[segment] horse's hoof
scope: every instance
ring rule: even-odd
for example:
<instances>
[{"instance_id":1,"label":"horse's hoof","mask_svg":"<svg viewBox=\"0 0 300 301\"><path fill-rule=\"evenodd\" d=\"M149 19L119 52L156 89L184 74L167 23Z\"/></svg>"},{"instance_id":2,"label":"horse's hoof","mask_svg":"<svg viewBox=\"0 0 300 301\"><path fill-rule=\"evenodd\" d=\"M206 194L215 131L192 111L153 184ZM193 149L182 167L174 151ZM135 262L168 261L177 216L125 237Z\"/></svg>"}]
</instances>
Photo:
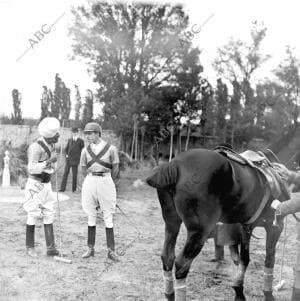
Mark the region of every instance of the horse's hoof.
<instances>
[{"instance_id":1,"label":"horse's hoof","mask_svg":"<svg viewBox=\"0 0 300 301\"><path fill-rule=\"evenodd\" d=\"M274 301L276 300L273 295L272 292L273 291L264 291L264 301Z\"/></svg>"},{"instance_id":2,"label":"horse's hoof","mask_svg":"<svg viewBox=\"0 0 300 301\"><path fill-rule=\"evenodd\" d=\"M233 286L234 291L235 289L236 296L234 300L235 301L245 301L246 299L243 293L243 286Z\"/></svg>"},{"instance_id":3,"label":"horse's hoof","mask_svg":"<svg viewBox=\"0 0 300 301\"><path fill-rule=\"evenodd\" d=\"M166 294L165 292L165 299L169 301L175 301L175 296L174 292L170 294Z\"/></svg>"}]
</instances>

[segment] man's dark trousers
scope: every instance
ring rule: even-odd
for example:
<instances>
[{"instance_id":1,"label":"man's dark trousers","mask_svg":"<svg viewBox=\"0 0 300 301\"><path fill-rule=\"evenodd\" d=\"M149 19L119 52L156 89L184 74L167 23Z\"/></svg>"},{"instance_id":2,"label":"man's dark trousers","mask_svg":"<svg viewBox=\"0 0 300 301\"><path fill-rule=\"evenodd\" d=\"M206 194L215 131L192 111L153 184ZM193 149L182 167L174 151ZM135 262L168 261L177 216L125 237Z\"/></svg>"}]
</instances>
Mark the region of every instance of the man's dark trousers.
<instances>
[{"instance_id":1,"label":"man's dark trousers","mask_svg":"<svg viewBox=\"0 0 300 301\"><path fill-rule=\"evenodd\" d=\"M72 190L73 192L76 191L77 185L77 181L78 165L69 165L66 161L65 169L64 167L64 172L61 185L61 190L63 190L64 191L66 187L68 175L69 175L70 168L72 168Z\"/></svg>"},{"instance_id":2,"label":"man's dark trousers","mask_svg":"<svg viewBox=\"0 0 300 301\"><path fill-rule=\"evenodd\" d=\"M61 191L65 191L67 180L69 173L71 166L72 168L72 192L76 191L77 184L77 180L78 164L79 166L81 152L84 146L84 142L81 138L77 138L75 142L72 137L70 140L69 138L67 145L65 149L66 157L67 155L66 162L63 177L61 185Z\"/></svg>"}]
</instances>

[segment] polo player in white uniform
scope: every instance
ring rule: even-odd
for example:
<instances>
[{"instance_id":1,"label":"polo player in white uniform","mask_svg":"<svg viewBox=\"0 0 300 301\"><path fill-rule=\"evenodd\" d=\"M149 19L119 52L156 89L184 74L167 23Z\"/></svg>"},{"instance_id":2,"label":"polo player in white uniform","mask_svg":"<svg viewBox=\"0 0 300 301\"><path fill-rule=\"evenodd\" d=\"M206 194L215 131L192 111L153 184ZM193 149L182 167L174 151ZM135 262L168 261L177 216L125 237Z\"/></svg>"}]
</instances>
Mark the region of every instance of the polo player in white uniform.
<instances>
[{"instance_id":1,"label":"polo player in white uniform","mask_svg":"<svg viewBox=\"0 0 300 301\"><path fill-rule=\"evenodd\" d=\"M118 257L115 253L115 244L113 226L113 217L115 213L116 205L116 190L114 181L116 180L119 172L119 161L118 152L116 147L105 142L101 137L101 128L96 122L91 122L86 125L84 131L89 145L82 150L80 164L82 168L82 172L85 177L82 187L82 207L88 218L88 250L82 256L84 259L94 255L94 250L96 230L96 220L99 207L102 210L106 229L106 237L108 252L108 258L117 261Z\"/></svg>"},{"instance_id":2,"label":"polo player in white uniform","mask_svg":"<svg viewBox=\"0 0 300 301\"><path fill-rule=\"evenodd\" d=\"M55 246L53 228L53 223L55 212L54 207L56 199L51 186L51 176L56 168L57 156L54 151L55 151L54 146L57 142L59 138L59 133L60 123L55 117L45 117L40 123L38 127L38 132L42 136L29 146L28 153L28 170L29 176L25 188L25 196L23 204L23 208L27 213L26 236L26 242L27 254L32 257L38 257L34 247L35 225L38 217L42 217L44 225L44 229L48 256L54 256L59 255L59 253Z\"/></svg>"}]
</instances>

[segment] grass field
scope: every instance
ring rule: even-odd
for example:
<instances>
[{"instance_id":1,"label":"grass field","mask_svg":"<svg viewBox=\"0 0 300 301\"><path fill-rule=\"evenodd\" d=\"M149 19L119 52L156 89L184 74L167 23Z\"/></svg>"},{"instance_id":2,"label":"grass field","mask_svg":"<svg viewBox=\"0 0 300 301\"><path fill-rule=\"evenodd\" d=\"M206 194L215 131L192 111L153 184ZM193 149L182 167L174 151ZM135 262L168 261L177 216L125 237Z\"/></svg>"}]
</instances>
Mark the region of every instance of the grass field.
<instances>
[{"instance_id":1,"label":"grass field","mask_svg":"<svg viewBox=\"0 0 300 301\"><path fill-rule=\"evenodd\" d=\"M163 300L163 288L160 255L164 234L164 227L155 190L145 185L135 188L132 184L137 179L144 179L149 170L145 167L139 169L128 169L123 175L118 188L118 204L123 212L118 209L115 219L116 248L122 260L116 264L106 259L106 244L104 224L100 214L98 218L95 257L83 260L81 256L86 248L87 230L86 217L82 210L80 200L80 193L65 192L71 199L61 202L62 248L67 257L73 260L72 264L59 263L45 256L45 243L43 227L40 220L36 227L36 249L39 255L38 259L32 259L26 256L25 243L25 233L26 215L16 213L19 203L5 202L0 194L0 213L0 300L44 301L65 300L98 300L103 301L122 300ZM231 286L231 277L234 273L235 269L229 258L229 253L226 247L226 259L224 263L218 266L210 261L214 255L213 241L209 240L204 247L200 255L194 260L188 280L188 300L199 300L207 301L220 300L224 301L233 300L234 295ZM264 240L252 239L251 250L251 261L245 278L245 294L249 300L263 300L262 286L263 280L264 252ZM295 255L296 238L295 221L289 216L287 245L286 246L283 278L287 281L287 288L275 294L277 301L289 300L292 283L292 268ZM279 283L282 241L282 237L278 245L274 284ZM177 245L177 250L183 246L185 237L185 230L182 226ZM58 221L56 217L55 226L56 242L59 243L58 230ZM256 229L255 233L264 237L264 229Z\"/></svg>"}]
</instances>

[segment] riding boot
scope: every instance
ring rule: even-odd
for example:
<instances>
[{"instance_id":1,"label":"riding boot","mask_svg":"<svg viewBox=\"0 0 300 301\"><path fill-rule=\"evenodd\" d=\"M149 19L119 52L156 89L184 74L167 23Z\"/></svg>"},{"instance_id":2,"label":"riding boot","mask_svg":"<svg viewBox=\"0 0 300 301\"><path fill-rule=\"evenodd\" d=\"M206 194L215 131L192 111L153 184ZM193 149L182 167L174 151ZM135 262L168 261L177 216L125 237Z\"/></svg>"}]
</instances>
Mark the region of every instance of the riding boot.
<instances>
[{"instance_id":1,"label":"riding boot","mask_svg":"<svg viewBox=\"0 0 300 301\"><path fill-rule=\"evenodd\" d=\"M294 287L293 288L292 294L291 301L299 301L300 299L300 289L298 289Z\"/></svg>"},{"instance_id":2,"label":"riding boot","mask_svg":"<svg viewBox=\"0 0 300 301\"><path fill-rule=\"evenodd\" d=\"M27 223L26 228L26 243L27 255L29 255L31 257L36 258L37 256L37 254L34 248L34 241L35 229L35 225L28 225Z\"/></svg>"},{"instance_id":3,"label":"riding boot","mask_svg":"<svg viewBox=\"0 0 300 301\"><path fill-rule=\"evenodd\" d=\"M119 259L116 253L115 252L115 246L114 233L113 228L106 228L106 236L108 252L108 258L114 261L119 261Z\"/></svg>"},{"instance_id":4,"label":"riding boot","mask_svg":"<svg viewBox=\"0 0 300 301\"><path fill-rule=\"evenodd\" d=\"M96 230L96 226L88 226L88 239L87 241L88 249L82 256L82 258L88 258L92 256L94 256L94 248L95 242Z\"/></svg>"},{"instance_id":5,"label":"riding boot","mask_svg":"<svg viewBox=\"0 0 300 301\"><path fill-rule=\"evenodd\" d=\"M60 252L56 249L54 237L53 224L44 224L44 228L46 244L47 248L47 256L60 256Z\"/></svg>"}]
</instances>

